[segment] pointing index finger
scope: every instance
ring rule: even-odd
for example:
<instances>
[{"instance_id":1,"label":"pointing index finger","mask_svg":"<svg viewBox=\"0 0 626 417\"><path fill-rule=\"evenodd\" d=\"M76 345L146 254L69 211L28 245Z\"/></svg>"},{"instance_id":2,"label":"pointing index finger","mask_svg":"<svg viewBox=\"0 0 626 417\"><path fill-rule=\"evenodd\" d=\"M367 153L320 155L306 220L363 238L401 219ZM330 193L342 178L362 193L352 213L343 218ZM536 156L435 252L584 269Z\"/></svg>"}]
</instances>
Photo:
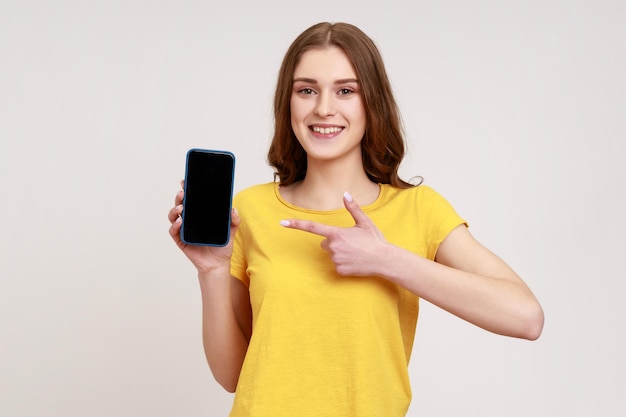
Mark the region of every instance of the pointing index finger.
<instances>
[{"instance_id":1,"label":"pointing index finger","mask_svg":"<svg viewBox=\"0 0 626 417\"><path fill-rule=\"evenodd\" d=\"M285 227L299 230L322 236L327 237L332 233L333 227L328 225L306 220L294 219L288 220L281 220L280 224Z\"/></svg>"}]
</instances>

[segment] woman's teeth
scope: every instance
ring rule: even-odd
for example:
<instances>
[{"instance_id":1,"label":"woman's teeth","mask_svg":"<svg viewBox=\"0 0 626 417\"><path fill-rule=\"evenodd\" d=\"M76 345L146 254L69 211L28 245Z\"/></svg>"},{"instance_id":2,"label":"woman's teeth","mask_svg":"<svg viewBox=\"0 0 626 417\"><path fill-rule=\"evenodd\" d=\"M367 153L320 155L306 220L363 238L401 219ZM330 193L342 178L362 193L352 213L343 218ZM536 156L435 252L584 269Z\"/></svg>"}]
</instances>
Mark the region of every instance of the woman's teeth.
<instances>
[{"instance_id":1,"label":"woman's teeth","mask_svg":"<svg viewBox=\"0 0 626 417\"><path fill-rule=\"evenodd\" d=\"M327 135L328 134L337 133L341 131L343 129L340 127L325 127L313 126L312 129L314 132Z\"/></svg>"}]
</instances>

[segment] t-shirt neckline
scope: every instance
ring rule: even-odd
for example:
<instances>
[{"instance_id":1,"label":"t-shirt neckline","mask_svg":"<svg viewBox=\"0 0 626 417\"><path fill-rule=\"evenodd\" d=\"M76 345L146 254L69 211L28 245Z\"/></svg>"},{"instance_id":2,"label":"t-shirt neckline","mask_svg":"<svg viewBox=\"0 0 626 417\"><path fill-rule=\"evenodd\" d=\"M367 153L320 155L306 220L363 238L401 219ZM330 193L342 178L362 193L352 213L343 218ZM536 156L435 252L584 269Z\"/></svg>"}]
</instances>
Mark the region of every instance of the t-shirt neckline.
<instances>
[{"instance_id":1,"label":"t-shirt neckline","mask_svg":"<svg viewBox=\"0 0 626 417\"><path fill-rule=\"evenodd\" d=\"M285 200L280 193L280 184L274 181L273 186L275 196L279 203L295 211L303 213L323 215L333 215L345 212L346 209L344 207L331 210L315 210L297 206ZM360 208L364 211L367 211L373 209L378 206L383 199L388 188L386 184L379 184L379 192L377 198L371 203Z\"/></svg>"}]
</instances>

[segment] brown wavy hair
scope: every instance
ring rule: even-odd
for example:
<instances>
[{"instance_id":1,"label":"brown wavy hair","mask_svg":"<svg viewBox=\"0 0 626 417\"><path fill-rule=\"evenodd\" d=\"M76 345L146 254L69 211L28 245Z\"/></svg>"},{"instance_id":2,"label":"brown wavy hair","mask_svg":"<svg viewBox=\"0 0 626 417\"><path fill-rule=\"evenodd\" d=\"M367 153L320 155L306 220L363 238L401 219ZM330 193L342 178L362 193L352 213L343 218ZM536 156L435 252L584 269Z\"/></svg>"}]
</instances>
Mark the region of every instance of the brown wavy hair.
<instances>
[{"instance_id":1,"label":"brown wavy hair","mask_svg":"<svg viewBox=\"0 0 626 417\"><path fill-rule=\"evenodd\" d=\"M290 105L295 69L304 53L311 49L337 46L345 52L354 67L359 83L366 114L367 126L361 144L363 166L368 176L373 182L387 184L401 188L408 188L413 186L398 176L398 169L405 153L405 142L400 115L380 53L373 41L357 27L346 23L330 23L324 22L312 26L299 35L290 46L280 67L274 101L275 132L268 153L268 161L282 185L289 185L305 178L307 167L307 154L298 141L292 129Z\"/></svg>"}]
</instances>

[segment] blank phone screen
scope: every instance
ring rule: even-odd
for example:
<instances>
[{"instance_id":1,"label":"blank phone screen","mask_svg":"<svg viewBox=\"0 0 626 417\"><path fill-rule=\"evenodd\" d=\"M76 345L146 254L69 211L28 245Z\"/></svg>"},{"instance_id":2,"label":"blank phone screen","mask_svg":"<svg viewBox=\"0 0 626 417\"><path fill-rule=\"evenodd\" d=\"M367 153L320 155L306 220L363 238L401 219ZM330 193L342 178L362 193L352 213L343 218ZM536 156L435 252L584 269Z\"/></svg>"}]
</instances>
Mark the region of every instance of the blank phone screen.
<instances>
[{"instance_id":1,"label":"blank phone screen","mask_svg":"<svg viewBox=\"0 0 626 417\"><path fill-rule=\"evenodd\" d=\"M225 245L229 242L230 222L230 215L232 200L234 169L235 160L233 154L225 151L215 151L192 149L187 154L183 208L181 233L181 237L184 242L189 244L221 246Z\"/></svg>"}]
</instances>

